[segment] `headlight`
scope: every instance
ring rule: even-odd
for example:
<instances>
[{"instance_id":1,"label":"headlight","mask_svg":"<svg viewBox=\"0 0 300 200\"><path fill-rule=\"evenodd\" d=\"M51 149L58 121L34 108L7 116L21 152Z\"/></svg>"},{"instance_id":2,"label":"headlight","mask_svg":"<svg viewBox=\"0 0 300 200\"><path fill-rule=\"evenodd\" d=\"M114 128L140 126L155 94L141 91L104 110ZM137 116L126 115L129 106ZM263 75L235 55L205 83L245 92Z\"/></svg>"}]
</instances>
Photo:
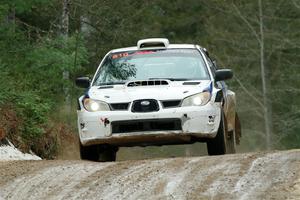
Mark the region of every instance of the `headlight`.
<instances>
[{"instance_id":1,"label":"headlight","mask_svg":"<svg viewBox=\"0 0 300 200\"><path fill-rule=\"evenodd\" d=\"M199 93L188 97L184 99L181 106L201 106L206 105L209 101L210 100L211 96L210 92L201 92L203 93Z\"/></svg>"},{"instance_id":2,"label":"headlight","mask_svg":"<svg viewBox=\"0 0 300 200\"><path fill-rule=\"evenodd\" d=\"M90 99L91 98L85 98L83 101L84 108L88 111L90 112L103 111L109 111L110 109L108 104L104 102Z\"/></svg>"}]
</instances>

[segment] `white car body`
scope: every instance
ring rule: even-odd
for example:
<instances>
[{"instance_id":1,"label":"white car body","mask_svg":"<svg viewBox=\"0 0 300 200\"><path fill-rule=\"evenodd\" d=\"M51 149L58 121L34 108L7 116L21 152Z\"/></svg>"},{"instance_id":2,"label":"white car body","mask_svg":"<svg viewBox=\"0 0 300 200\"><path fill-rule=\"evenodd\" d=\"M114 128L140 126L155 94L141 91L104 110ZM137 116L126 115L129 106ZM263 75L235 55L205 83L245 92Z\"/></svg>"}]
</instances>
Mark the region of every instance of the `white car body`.
<instances>
[{"instance_id":1,"label":"white car body","mask_svg":"<svg viewBox=\"0 0 300 200\"><path fill-rule=\"evenodd\" d=\"M154 81L146 80L140 80L129 81L122 85L117 85L106 87L93 86L95 79L95 75L87 92L87 93L79 98L78 123L79 136L81 145L85 146L103 144L118 146L140 146L169 144L192 143L198 141L204 141L215 137L219 128L223 111L226 118L227 131L233 130L235 126L235 95L232 91L228 90L226 84L219 82L215 83L213 72L209 66L209 62L204 49L198 45L180 44L169 44L167 40L157 39L140 40L136 47L117 49L110 51L104 58L97 70L96 74L100 69L106 57L113 53L151 49L156 49L161 47L153 47L141 48L142 42L155 42L159 41L165 44L167 49L197 49L204 60L211 80L172 81L170 80L153 80L156 81L163 81L163 85L151 85ZM206 105L200 106L180 106L183 100L188 97L202 92L207 90L212 94L209 101ZM104 102L110 105L110 111L104 111L90 112L86 110L83 104L83 99L87 96L92 99ZM147 100L153 100L158 102L159 110L151 112L132 112L133 102L148 104ZM121 103L128 103L127 109L119 110L113 110L112 105ZM176 107L164 107L163 101L181 101ZM219 93L223 94L222 99L216 100ZM130 127L127 132L126 125L134 127L131 132ZM142 124L143 128L139 129L136 124ZM169 124L171 128L168 130ZM148 128L153 126L156 128ZM162 129L159 128L161 124Z\"/></svg>"}]
</instances>

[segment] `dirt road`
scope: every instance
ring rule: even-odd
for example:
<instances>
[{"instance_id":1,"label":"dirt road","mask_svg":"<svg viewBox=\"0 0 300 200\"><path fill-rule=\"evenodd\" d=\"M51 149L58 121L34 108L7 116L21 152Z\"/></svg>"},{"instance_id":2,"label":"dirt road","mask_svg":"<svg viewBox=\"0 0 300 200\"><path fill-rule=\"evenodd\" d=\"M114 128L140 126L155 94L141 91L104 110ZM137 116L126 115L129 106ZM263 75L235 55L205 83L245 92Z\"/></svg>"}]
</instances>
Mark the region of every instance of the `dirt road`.
<instances>
[{"instance_id":1,"label":"dirt road","mask_svg":"<svg viewBox=\"0 0 300 200\"><path fill-rule=\"evenodd\" d=\"M126 161L111 163L98 163L79 161L28 161L0 162L0 199L115 199L300 199L300 149L280 152L242 154L208 157L173 158L167 159L132 161Z\"/></svg>"}]
</instances>

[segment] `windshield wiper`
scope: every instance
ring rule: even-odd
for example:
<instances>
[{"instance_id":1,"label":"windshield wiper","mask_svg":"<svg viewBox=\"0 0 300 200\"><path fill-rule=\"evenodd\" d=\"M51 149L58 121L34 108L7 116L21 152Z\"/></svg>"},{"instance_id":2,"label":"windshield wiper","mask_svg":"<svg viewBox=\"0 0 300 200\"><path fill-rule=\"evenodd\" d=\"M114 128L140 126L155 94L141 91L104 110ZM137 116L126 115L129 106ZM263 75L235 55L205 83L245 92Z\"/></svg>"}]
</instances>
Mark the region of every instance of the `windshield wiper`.
<instances>
[{"instance_id":1,"label":"windshield wiper","mask_svg":"<svg viewBox=\"0 0 300 200\"><path fill-rule=\"evenodd\" d=\"M113 82L114 81L110 82L103 82L98 84L98 86L107 85L121 85L125 84L125 81L117 81Z\"/></svg>"},{"instance_id":2,"label":"windshield wiper","mask_svg":"<svg viewBox=\"0 0 300 200\"><path fill-rule=\"evenodd\" d=\"M192 79L182 78L164 78L158 77L160 78L149 78L149 80L163 80L178 81L185 81L190 80Z\"/></svg>"}]
</instances>

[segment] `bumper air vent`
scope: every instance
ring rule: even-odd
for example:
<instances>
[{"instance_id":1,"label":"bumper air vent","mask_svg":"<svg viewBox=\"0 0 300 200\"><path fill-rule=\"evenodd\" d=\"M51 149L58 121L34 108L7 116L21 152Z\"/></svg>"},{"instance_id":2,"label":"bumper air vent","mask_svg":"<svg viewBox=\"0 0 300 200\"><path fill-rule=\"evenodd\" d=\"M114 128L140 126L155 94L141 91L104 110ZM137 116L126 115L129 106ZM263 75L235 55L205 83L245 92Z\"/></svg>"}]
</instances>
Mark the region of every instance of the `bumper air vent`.
<instances>
[{"instance_id":1,"label":"bumper air vent","mask_svg":"<svg viewBox=\"0 0 300 200\"><path fill-rule=\"evenodd\" d=\"M121 110L128 110L129 104L130 103L112 103L114 104L110 104L110 105L112 109L112 110L116 111Z\"/></svg>"},{"instance_id":2,"label":"bumper air vent","mask_svg":"<svg viewBox=\"0 0 300 200\"><path fill-rule=\"evenodd\" d=\"M120 121L115 121L111 123L112 127L112 133L126 133L135 132L152 131L150 132L159 131L171 131L182 130L181 126L181 122L180 119L149 119L147 120L140 120Z\"/></svg>"},{"instance_id":3,"label":"bumper air vent","mask_svg":"<svg viewBox=\"0 0 300 200\"><path fill-rule=\"evenodd\" d=\"M167 100L165 101L161 101L161 102L163 106L163 108L170 108L179 107L181 102L181 100Z\"/></svg>"}]
</instances>

